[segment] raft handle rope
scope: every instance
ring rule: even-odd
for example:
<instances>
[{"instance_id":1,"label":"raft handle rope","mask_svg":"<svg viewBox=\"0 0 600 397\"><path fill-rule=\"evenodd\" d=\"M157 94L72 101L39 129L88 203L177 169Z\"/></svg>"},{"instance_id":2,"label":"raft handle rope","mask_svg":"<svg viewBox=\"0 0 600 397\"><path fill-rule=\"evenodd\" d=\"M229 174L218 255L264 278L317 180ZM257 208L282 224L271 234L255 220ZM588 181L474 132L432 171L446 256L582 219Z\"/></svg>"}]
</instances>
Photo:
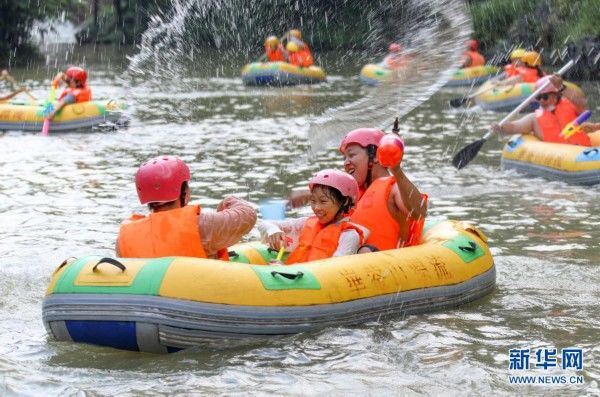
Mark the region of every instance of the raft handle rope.
<instances>
[{"instance_id":1,"label":"raft handle rope","mask_svg":"<svg viewBox=\"0 0 600 397\"><path fill-rule=\"evenodd\" d=\"M300 271L294 274L290 273L275 271L271 271L271 275L274 277L277 277L275 276L279 275L285 278L292 280L298 279L303 277L304 273Z\"/></svg>"},{"instance_id":2,"label":"raft handle rope","mask_svg":"<svg viewBox=\"0 0 600 397\"><path fill-rule=\"evenodd\" d=\"M54 274L55 274L62 268L66 265L72 261L70 260L76 260L76 258L74 257L70 257L66 259L55 269Z\"/></svg>"},{"instance_id":3,"label":"raft handle rope","mask_svg":"<svg viewBox=\"0 0 600 397\"><path fill-rule=\"evenodd\" d=\"M92 269L93 272L96 272L99 265L105 263L113 265L118 268L125 273L126 269L126 268L124 264L114 259L105 257L101 259L96 263Z\"/></svg>"},{"instance_id":4,"label":"raft handle rope","mask_svg":"<svg viewBox=\"0 0 600 397\"><path fill-rule=\"evenodd\" d=\"M459 246L458 248L463 251L466 252L473 253L475 252L477 247L475 243L473 241L469 241L468 243L469 245L468 247L464 246Z\"/></svg>"}]
</instances>

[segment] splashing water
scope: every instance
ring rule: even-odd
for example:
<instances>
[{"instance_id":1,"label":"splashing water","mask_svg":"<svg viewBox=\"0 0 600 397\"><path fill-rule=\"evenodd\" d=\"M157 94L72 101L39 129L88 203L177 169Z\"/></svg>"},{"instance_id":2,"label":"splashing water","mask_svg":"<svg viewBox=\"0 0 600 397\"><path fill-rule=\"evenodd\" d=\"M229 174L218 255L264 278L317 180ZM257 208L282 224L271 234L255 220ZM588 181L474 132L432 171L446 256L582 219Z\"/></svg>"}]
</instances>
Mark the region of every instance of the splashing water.
<instances>
[{"instance_id":1,"label":"splashing water","mask_svg":"<svg viewBox=\"0 0 600 397\"><path fill-rule=\"evenodd\" d=\"M399 28L395 38L396 42L403 43L403 47L408 49L404 51L409 60L406 66L393 71L390 80L382 83L377 88L370 90L364 98L336 109L332 109L310 125L308 136L313 151L318 150L329 144L338 144L348 131L362 127L376 127L382 129L390 127L395 117L401 117L409 112L425 101L441 87L445 84L458 63L471 32L471 25L466 13L465 5L462 1L446 0L427 0L423 1L401 1L398 24Z\"/></svg>"},{"instance_id":2,"label":"splashing water","mask_svg":"<svg viewBox=\"0 0 600 397\"><path fill-rule=\"evenodd\" d=\"M271 34L279 34L295 26L321 42L335 43L339 34L350 34L345 40L347 53L355 60L371 60L392 42L401 43L408 61L405 67L391 72L392 78L388 82L368 91L360 100L326 112L311 123L307 134L313 151L331 143L337 144L349 130L360 127L375 127L384 128L390 125L395 117L401 117L426 100L446 82L452 68L457 65L472 30L464 2L460 0L414 0L380 1L361 6L345 1L346 15L334 4L312 6L308 0L280 0L274 4L269 2L233 0L174 0L170 9L153 17L149 27L143 36L139 53L132 58L128 69L131 74L175 78L187 74L186 67L196 70L208 70L203 53L207 47L218 48L223 63L238 62L240 54L250 58L261 52L262 39Z\"/></svg>"}]
</instances>

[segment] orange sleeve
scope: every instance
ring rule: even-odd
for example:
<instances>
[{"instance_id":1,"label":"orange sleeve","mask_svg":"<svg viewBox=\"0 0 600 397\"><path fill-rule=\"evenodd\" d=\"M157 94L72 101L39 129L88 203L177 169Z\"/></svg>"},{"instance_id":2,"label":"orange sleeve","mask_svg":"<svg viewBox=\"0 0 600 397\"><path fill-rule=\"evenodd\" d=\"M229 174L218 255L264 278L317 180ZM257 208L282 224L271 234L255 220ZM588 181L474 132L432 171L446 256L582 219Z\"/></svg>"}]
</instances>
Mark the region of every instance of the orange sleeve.
<instances>
[{"instance_id":1,"label":"orange sleeve","mask_svg":"<svg viewBox=\"0 0 600 397\"><path fill-rule=\"evenodd\" d=\"M249 202L233 197L228 197L219 204L217 212L201 211L199 218L199 227L203 246L208 257L214 257L218 251L237 243L246 234L253 228L257 217L255 208Z\"/></svg>"}]
</instances>

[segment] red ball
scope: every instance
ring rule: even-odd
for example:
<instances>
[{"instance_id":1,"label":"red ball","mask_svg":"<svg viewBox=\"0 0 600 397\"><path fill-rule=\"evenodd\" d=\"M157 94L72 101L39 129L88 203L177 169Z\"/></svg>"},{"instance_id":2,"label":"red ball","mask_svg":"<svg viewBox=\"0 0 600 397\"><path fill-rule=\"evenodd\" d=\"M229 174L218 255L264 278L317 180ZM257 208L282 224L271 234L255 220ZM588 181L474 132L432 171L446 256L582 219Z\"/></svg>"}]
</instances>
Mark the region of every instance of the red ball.
<instances>
[{"instance_id":1,"label":"red ball","mask_svg":"<svg viewBox=\"0 0 600 397\"><path fill-rule=\"evenodd\" d=\"M391 167L398 165L401 161L403 156L404 150L404 146L403 142L401 138L395 135L385 135L381 140L379 146L377 150L377 158L380 164L386 168Z\"/></svg>"}]
</instances>

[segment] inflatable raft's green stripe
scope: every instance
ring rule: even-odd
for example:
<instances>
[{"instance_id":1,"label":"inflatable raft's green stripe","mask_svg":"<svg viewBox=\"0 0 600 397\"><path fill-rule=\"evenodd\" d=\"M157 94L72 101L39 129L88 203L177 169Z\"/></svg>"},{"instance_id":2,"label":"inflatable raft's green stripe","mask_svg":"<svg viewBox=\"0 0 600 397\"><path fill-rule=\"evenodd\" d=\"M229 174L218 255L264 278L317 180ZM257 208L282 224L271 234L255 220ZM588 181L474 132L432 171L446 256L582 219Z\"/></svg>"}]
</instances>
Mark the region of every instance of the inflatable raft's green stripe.
<instances>
[{"instance_id":1,"label":"inflatable raft's green stripe","mask_svg":"<svg viewBox=\"0 0 600 397\"><path fill-rule=\"evenodd\" d=\"M320 283L313 273L306 269L300 266L295 266L291 267L287 266L254 266L253 264L252 268L259 278L265 289L270 290L312 289L321 289ZM301 272L303 276L293 279L289 279L277 273L278 272L293 275Z\"/></svg>"},{"instance_id":2,"label":"inflatable raft's green stripe","mask_svg":"<svg viewBox=\"0 0 600 397\"><path fill-rule=\"evenodd\" d=\"M79 259L68 267L56 284L53 293L79 293L110 294L127 294L150 295L158 295L162 281L167 269L174 259L174 257L169 257L154 259L146 259L147 262L137 274L133 282L130 286L78 286L74 285L75 280L84 266L90 261L91 257L84 257ZM97 260L102 259L98 257Z\"/></svg>"},{"instance_id":3,"label":"inflatable raft's green stripe","mask_svg":"<svg viewBox=\"0 0 600 397\"><path fill-rule=\"evenodd\" d=\"M453 239L445 242L442 245L456 253L466 264L484 255L485 254L482 248L476 243L468 237L461 234Z\"/></svg>"}]
</instances>

